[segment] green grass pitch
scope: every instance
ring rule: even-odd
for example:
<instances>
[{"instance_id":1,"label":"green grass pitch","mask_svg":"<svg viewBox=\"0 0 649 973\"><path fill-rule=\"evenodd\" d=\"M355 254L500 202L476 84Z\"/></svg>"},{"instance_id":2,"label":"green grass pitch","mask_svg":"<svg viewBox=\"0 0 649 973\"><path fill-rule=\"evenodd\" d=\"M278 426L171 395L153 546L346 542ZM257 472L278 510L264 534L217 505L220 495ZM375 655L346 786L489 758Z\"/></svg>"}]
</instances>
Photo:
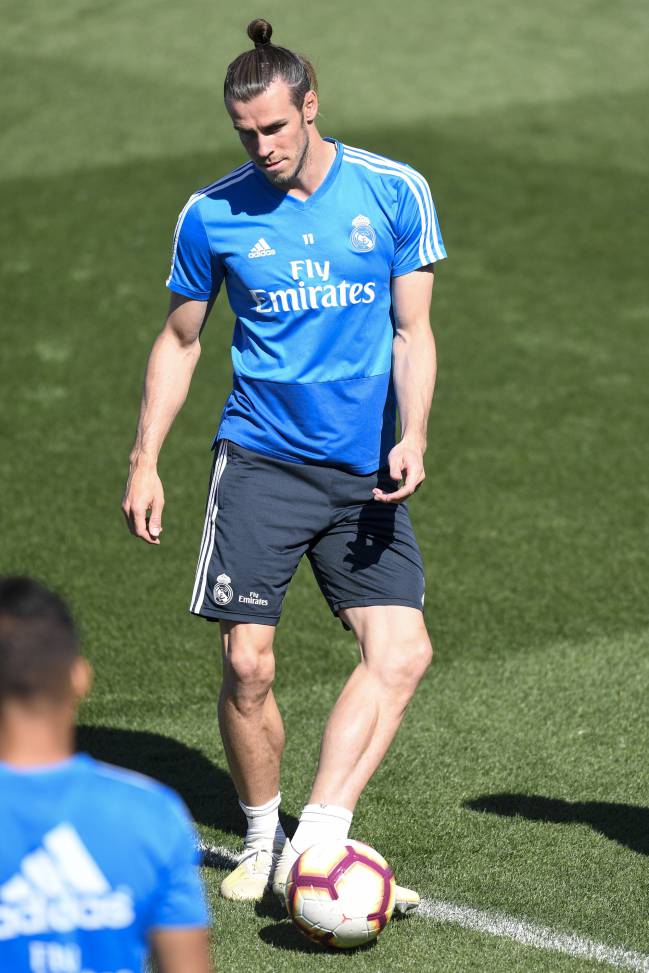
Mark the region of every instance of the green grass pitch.
<instances>
[{"instance_id":1,"label":"green grass pitch","mask_svg":"<svg viewBox=\"0 0 649 973\"><path fill-rule=\"evenodd\" d=\"M339 0L303 8L280 0L266 10L245 0L233 10L201 0L116 3L30 0L6 10L0 48L3 65L0 262L3 302L0 366L0 570L35 573L71 598L96 672L96 686L81 715L84 745L169 780L183 792L206 842L236 850L242 827L215 724L218 665L214 629L186 614L202 520L210 441L228 386L231 315L222 297L211 318L190 397L165 446L160 466L167 493L163 545L149 549L127 535L119 508L146 354L166 310L165 279L174 220L189 194L241 162L242 154L219 101L225 64L246 46L246 21L264 12L275 25L275 39L312 56L321 77L322 132L414 164L430 178L450 259L439 271L432 311L441 368L430 428L426 483L410 506L427 565L427 619L438 654L389 755L359 804L352 835L375 845L392 862L399 879L427 897L513 917L576 936L649 954L647 875L649 849L647 688L649 677L647 610L649 477L647 473L648 181L649 12L640 0L517 3L512 0L352 4ZM591 962L422 918L391 924L375 947L346 957L316 952L266 909L225 903L215 896L222 872L205 869L214 915L214 957L218 971L373 971L379 973L601 970ZM295 817L308 793L323 721L355 658L354 645L326 609L306 568L297 572L277 635L277 695L289 731L283 778L284 811Z\"/></svg>"}]
</instances>

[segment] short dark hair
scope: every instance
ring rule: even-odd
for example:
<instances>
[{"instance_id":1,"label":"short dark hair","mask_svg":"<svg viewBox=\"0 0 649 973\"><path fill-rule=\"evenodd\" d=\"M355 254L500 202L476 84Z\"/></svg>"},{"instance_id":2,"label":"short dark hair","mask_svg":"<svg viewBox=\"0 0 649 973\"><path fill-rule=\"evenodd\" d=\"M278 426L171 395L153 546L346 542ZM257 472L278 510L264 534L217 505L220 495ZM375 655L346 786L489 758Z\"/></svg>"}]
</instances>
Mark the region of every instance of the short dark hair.
<instances>
[{"instance_id":1,"label":"short dark hair","mask_svg":"<svg viewBox=\"0 0 649 973\"><path fill-rule=\"evenodd\" d=\"M228 66L224 84L224 97L226 102L231 100L248 101L262 93L276 80L282 80L287 84L291 92L291 98L296 107L301 108L308 90L317 90L317 79L313 67L308 60L301 55L286 48L271 43L272 27L268 21L259 18L250 22L247 28L248 37L255 43L254 49L243 52Z\"/></svg>"},{"instance_id":2,"label":"short dark hair","mask_svg":"<svg viewBox=\"0 0 649 973\"><path fill-rule=\"evenodd\" d=\"M59 698L64 696L69 687L70 670L79 653L79 639L68 607L59 596L35 580L25 577L0 577L0 706L10 699L26 702L39 697Z\"/></svg>"}]
</instances>

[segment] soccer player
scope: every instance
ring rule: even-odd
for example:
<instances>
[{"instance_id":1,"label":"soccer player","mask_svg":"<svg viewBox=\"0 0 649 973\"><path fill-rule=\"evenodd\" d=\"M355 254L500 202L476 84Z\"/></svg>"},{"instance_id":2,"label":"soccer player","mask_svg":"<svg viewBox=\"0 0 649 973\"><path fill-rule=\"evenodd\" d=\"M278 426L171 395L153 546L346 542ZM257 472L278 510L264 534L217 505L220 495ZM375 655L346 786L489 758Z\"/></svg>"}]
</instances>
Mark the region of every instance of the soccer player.
<instances>
[{"instance_id":1,"label":"soccer player","mask_svg":"<svg viewBox=\"0 0 649 973\"><path fill-rule=\"evenodd\" d=\"M241 863L221 884L224 897L257 900L270 884L280 896L295 857L318 840L346 839L359 795L383 758L433 654L423 619L424 577L422 561L405 503L423 480L427 422L435 378L435 348L429 322L434 264L446 256L426 179L409 166L319 135L316 75L306 58L271 42L271 25L258 19L247 27L255 46L230 63L224 85L225 105L250 160L191 196L177 220L168 286L172 293L168 317L150 355L123 509L131 531L150 544L160 544L163 492L156 461L166 435L185 398L200 351L200 333L223 283L235 316L232 350L234 381L216 435L206 514L190 611L220 624L224 668L218 715L224 748L248 827ZM287 841L278 819L280 770L285 730L272 690L274 671L273 640L287 586L304 553L332 611L357 638L361 659L342 691L327 722L312 790L293 837ZM418 894L399 888L396 898L402 911L417 905ZM400 439L395 443L396 408L400 417Z\"/></svg>"},{"instance_id":2,"label":"soccer player","mask_svg":"<svg viewBox=\"0 0 649 973\"><path fill-rule=\"evenodd\" d=\"M90 688L91 674L88 662L80 655L77 635L65 604L53 593L31 579L0 577L0 905L0 970L15 973L142 973L148 951L155 956L160 973L209 973L207 914L197 871L195 833L182 802L174 792L145 777L97 762L84 754L73 755L75 709Z\"/></svg>"}]
</instances>

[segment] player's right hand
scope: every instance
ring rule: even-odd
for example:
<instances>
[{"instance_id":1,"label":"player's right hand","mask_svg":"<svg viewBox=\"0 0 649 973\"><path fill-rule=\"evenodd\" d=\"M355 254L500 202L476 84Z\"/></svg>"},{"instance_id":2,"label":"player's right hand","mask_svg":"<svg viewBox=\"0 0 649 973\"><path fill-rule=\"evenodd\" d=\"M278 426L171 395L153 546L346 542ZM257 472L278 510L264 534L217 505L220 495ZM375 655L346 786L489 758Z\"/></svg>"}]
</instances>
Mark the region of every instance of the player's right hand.
<instances>
[{"instance_id":1,"label":"player's right hand","mask_svg":"<svg viewBox=\"0 0 649 973\"><path fill-rule=\"evenodd\" d=\"M131 466L122 503L122 510L131 533L150 544L159 545L162 528L162 513L164 505L164 492L162 483L155 468L141 468Z\"/></svg>"}]
</instances>

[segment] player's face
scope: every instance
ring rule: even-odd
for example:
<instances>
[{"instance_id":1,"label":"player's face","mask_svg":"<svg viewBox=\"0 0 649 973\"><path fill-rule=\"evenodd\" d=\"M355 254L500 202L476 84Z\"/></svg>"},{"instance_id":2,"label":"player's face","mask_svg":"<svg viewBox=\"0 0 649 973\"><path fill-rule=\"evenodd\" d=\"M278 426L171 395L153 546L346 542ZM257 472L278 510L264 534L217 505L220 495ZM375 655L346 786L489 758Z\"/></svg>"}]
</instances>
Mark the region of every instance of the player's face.
<instances>
[{"instance_id":1,"label":"player's face","mask_svg":"<svg viewBox=\"0 0 649 973\"><path fill-rule=\"evenodd\" d=\"M308 92L302 109L297 108L291 98L289 87L283 81L275 81L266 91L249 101L229 101L227 107L235 128L249 156L270 182L280 187L293 185L306 163L309 153L309 132L308 123L314 119L317 112L317 97L314 92Z\"/></svg>"}]
</instances>

